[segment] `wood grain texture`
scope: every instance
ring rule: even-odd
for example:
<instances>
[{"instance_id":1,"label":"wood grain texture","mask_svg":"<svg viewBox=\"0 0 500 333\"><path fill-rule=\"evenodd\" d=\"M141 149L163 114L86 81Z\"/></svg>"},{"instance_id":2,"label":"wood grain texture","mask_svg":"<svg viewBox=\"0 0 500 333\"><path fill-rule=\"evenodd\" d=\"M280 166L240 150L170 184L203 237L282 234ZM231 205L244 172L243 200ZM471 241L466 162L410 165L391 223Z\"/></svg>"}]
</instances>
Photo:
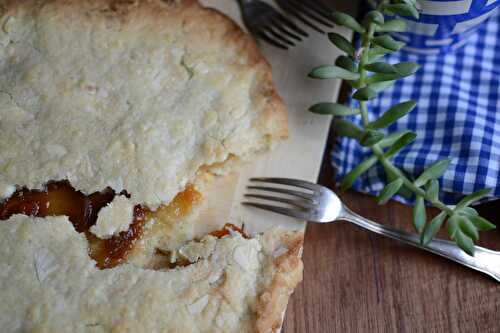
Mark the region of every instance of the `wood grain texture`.
<instances>
[{"instance_id":1,"label":"wood grain texture","mask_svg":"<svg viewBox=\"0 0 500 333\"><path fill-rule=\"evenodd\" d=\"M289 304L283 331L284 333L371 332L500 332L500 284L486 276L442 258L363 230L345 221L334 224L321 225L309 223L307 227L304 252L305 273L303 283L298 287ZM411 208L392 201L384 206L378 206L371 196L351 192L340 195L346 204L359 214L388 225L411 231ZM327 145L320 180L322 184L334 189L330 155L331 145ZM480 206L480 213L500 226L500 200ZM480 245L500 251L500 229L482 234ZM429 214L435 214L436 210L428 209Z\"/></svg>"}]
</instances>

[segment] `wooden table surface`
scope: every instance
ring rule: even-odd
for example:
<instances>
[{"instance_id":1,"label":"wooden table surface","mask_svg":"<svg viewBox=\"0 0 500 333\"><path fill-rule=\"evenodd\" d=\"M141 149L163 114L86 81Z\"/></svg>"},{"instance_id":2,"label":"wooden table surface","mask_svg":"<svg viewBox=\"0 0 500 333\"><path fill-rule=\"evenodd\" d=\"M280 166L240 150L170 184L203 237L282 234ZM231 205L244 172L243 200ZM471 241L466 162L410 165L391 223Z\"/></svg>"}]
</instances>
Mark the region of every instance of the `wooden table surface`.
<instances>
[{"instance_id":1,"label":"wooden table surface","mask_svg":"<svg viewBox=\"0 0 500 333\"><path fill-rule=\"evenodd\" d=\"M284 325L284 333L373 332L500 332L500 284L484 275L437 256L366 231L346 222L323 225L308 223L304 249L304 279L291 298ZM411 222L411 208L392 201L384 206L378 206L370 196L352 192L340 194L346 204L359 214L385 224L412 231ZM499 226L499 230L482 233L480 245L500 250L500 201L484 204L480 209L481 213ZM327 146L320 181L324 185L334 189L332 169L329 154L332 146Z\"/></svg>"}]
</instances>

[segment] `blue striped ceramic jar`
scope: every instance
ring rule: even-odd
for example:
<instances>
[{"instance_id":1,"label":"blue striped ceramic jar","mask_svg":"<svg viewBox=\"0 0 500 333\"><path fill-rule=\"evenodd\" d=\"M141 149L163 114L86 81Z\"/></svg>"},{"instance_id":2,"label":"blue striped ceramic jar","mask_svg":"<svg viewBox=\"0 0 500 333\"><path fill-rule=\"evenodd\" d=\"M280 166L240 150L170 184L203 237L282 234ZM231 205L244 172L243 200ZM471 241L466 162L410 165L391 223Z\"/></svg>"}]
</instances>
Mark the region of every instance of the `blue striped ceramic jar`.
<instances>
[{"instance_id":1,"label":"blue striped ceramic jar","mask_svg":"<svg viewBox=\"0 0 500 333\"><path fill-rule=\"evenodd\" d=\"M466 44L467 38L471 35L491 16L495 14L500 4L500 0L417 0L420 6L420 18L416 20L412 18L404 18L408 26L408 32L404 33L395 33L394 37L407 43L406 51L429 55L442 53L452 51Z\"/></svg>"}]
</instances>

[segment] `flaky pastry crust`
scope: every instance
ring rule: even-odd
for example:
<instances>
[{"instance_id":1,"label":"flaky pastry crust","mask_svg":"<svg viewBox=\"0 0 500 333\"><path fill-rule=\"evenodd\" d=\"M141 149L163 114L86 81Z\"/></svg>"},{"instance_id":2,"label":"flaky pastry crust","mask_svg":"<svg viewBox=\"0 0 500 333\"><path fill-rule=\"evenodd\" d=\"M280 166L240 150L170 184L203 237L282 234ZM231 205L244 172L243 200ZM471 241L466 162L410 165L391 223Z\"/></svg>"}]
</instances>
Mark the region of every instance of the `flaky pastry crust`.
<instances>
[{"instance_id":1,"label":"flaky pastry crust","mask_svg":"<svg viewBox=\"0 0 500 333\"><path fill-rule=\"evenodd\" d=\"M233 22L217 11L201 7L197 1L125 0L45 0L7 1L0 1L0 157L0 198L8 196L16 186L25 186L31 189L42 188L47 181L68 180L77 189L88 194L111 186L116 192L129 191L133 204L144 204L153 209L172 200L195 177L201 167L218 164L233 157L241 158L270 147L276 140L287 136L287 119L284 105L273 87L270 67L261 55L252 39Z\"/></svg>"},{"instance_id":2,"label":"flaky pastry crust","mask_svg":"<svg viewBox=\"0 0 500 333\"><path fill-rule=\"evenodd\" d=\"M75 232L66 217L33 218L22 215L16 215L0 225L0 295L0 326L3 332L252 332L268 333L278 331L289 295L301 278L302 266L300 259L303 233L272 230L252 239L246 239L237 234L219 239L208 235L198 242L188 242L178 251L198 260L192 265L170 269L149 270L126 264L112 269L98 270L88 255L85 237Z\"/></svg>"},{"instance_id":3,"label":"flaky pastry crust","mask_svg":"<svg viewBox=\"0 0 500 333\"><path fill-rule=\"evenodd\" d=\"M169 202L189 184L209 173L224 173L239 161L267 148L288 135L285 106L273 87L270 67L258 50L254 41L229 19L215 10L203 8L195 0L0 0L0 200L9 197L16 187L41 188L49 181L67 180L78 190L88 194L110 187L117 193L125 191L130 195L130 205L143 204L152 209L148 223L164 219L158 207ZM303 233L272 230L249 240L236 234L220 239L208 236L199 241L189 241L189 233L180 227L184 221L173 223L171 234L146 233L139 243L152 245L134 247L129 262L111 269L99 270L88 255L88 243L83 234L78 234L66 217L35 218L15 214L6 221L0 221L0 327L3 332L273 332L279 329L289 296L302 277L301 253ZM169 250L189 255L192 265L170 269L159 264L153 268L146 265L155 247L167 241L171 244ZM108 221L101 226L106 237L123 230L129 223Z\"/></svg>"}]
</instances>

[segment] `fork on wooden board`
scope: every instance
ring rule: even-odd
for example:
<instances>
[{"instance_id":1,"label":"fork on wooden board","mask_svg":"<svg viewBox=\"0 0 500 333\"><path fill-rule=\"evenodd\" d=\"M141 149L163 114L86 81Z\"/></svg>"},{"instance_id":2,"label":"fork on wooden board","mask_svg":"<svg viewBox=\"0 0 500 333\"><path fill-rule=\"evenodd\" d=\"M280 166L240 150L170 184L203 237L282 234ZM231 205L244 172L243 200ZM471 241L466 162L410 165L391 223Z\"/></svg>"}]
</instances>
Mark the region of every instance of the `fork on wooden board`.
<instances>
[{"instance_id":1,"label":"fork on wooden board","mask_svg":"<svg viewBox=\"0 0 500 333\"><path fill-rule=\"evenodd\" d=\"M237 0L241 11L243 22L251 34L267 42L272 45L282 49L287 49L294 46L309 34L293 21L281 13L275 8L269 4L261 0ZM330 28L334 28L330 16L331 10L327 7L317 0L276 0L279 6L287 13L292 15L304 24L321 33L325 33L315 22L322 24Z\"/></svg>"},{"instance_id":2,"label":"fork on wooden board","mask_svg":"<svg viewBox=\"0 0 500 333\"><path fill-rule=\"evenodd\" d=\"M420 236L376 223L353 212L347 208L333 191L323 186L310 182L295 179L283 178L250 178L252 185L247 187L250 193L245 194L245 198L253 200L243 202L244 205L253 207L311 222L328 223L342 220L350 222L360 227L376 233L405 243L436 254L493 277L496 281L500 283L500 252L477 246L474 247L474 256L470 256L457 247L453 242L436 238L425 246L420 243Z\"/></svg>"}]
</instances>

